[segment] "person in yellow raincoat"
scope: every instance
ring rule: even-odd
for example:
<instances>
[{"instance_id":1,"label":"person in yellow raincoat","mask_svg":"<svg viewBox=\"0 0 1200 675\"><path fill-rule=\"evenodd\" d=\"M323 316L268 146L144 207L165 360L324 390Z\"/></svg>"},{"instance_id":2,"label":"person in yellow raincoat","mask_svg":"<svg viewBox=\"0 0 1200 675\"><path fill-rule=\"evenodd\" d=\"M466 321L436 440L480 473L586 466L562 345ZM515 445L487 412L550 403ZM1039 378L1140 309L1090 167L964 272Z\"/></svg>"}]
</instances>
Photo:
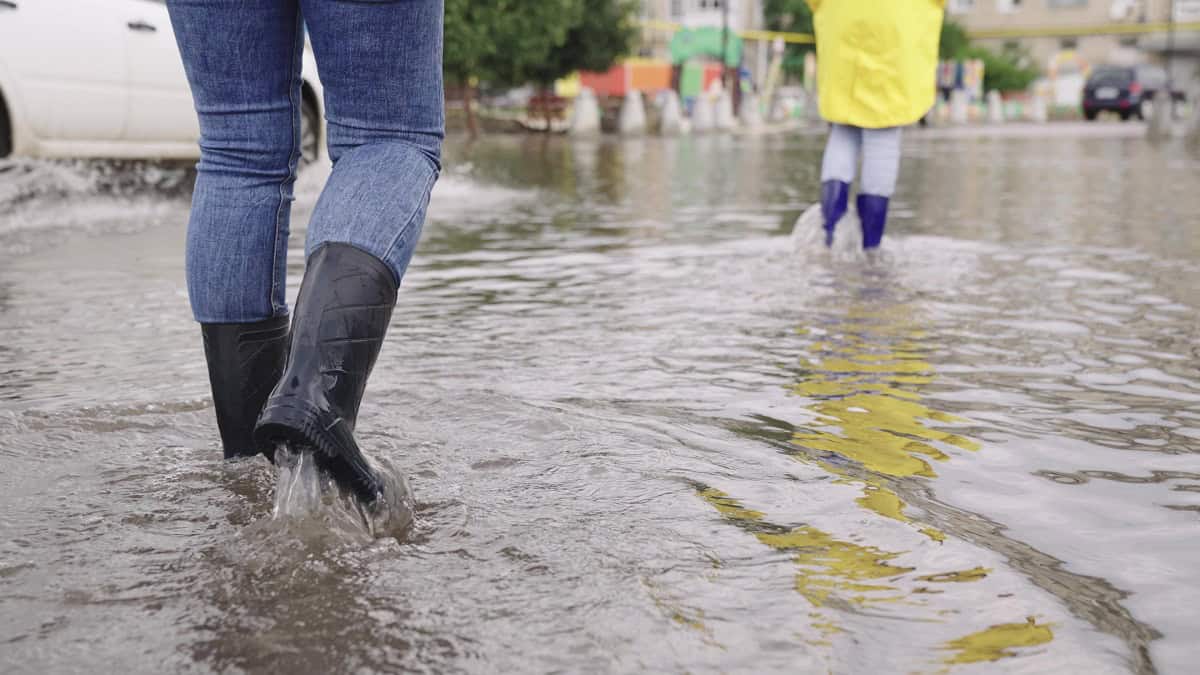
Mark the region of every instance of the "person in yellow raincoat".
<instances>
[{"instance_id":1,"label":"person in yellow raincoat","mask_svg":"<svg viewBox=\"0 0 1200 675\"><path fill-rule=\"evenodd\" d=\"M832 245L835 226L847 210L849 193L861 154L862 178L856 204L862 227L864 249L879 247L886 223L889 200L895 188L899 170L901 128L920 120L934 105L939 42L946 0L807 0L813 11L818 63L818 91L821 116L832 125L823 160L821 205L827 245Z\"/></svg>"}]
</instances>

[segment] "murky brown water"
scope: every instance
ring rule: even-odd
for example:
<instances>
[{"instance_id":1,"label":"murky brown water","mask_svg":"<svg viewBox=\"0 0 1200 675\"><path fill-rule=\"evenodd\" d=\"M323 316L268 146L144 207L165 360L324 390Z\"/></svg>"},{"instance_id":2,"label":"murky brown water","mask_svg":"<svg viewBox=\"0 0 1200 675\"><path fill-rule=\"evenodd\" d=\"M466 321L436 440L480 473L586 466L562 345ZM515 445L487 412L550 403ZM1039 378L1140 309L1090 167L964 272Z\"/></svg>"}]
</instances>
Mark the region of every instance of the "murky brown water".
<instances>
[{"instance_id":1,"label":"murky brown water","mask_svg":"<svg viewBox=\"0 0 1200 675\"><path fill-rule=\"evenodd\" d=\"M276 473L264 462L221 463L197 330L188 315L180 260L186 200L168 173L144 181L155 188L99 190L89 167L11 166L0 177L0 672L132 672L1194 672L1200 621L1200 320L1200 159L1177 146L1061 133L1026 139L961 139L911 133L886 264L838 263L793 246L789 231L817 192L818 137L581 143L505 138L455 148L362 412L362 441L408 475L418 509L408 540L374 539L331 513L274 519ZM304 177L297 221L303 223L321 176Z\"/></svg>"}]
</instances>

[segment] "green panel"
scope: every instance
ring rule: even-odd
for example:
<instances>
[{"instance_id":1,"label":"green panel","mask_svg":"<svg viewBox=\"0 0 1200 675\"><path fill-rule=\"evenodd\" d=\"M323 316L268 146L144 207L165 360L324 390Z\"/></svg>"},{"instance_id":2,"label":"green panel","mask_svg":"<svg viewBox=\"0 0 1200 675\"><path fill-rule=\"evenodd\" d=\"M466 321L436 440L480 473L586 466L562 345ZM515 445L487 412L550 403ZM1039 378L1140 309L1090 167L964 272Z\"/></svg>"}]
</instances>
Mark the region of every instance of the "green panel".
<instances>
[{"instance_id":1,"label":"green panel","mask_svg":"<svg viewBox=\"0 0 1200 675\"><path fill-rule=\"evenodd\" d=\"M682 67L680 78L679 92L680 96L685 98L698 96L701 92L703 84L704 67L701 63L685 63Z\"/></svg>"},{"instance_id":2,"label":"green panel","mask_svg":"<svg viewBox=\"0 0 1200 675\"><path fill-rule=\"evenodd\" d=\"M682 29L676 32L669 45L669 49L673 63L681 64L696 56L707 56L720 61L722 52L722 29L713 27L702 27L693 29ZM742 61L743 43L740 37L730 30L726 63L730 66L738 66Z\"/></svg>"}]
</instances>

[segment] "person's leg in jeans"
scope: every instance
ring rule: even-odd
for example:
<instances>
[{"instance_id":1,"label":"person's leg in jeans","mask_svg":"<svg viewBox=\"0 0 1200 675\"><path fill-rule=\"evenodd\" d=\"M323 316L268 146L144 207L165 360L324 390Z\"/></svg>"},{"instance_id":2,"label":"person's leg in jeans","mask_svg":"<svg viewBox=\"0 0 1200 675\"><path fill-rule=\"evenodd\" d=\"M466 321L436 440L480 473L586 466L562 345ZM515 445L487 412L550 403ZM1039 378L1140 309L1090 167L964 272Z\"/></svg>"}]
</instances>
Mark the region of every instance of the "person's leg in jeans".
<instances>
[{"instance_id":1,"label":"person's leg in jeans","mask_svg":"<svg viewBox=\"0 0 1200 675\"><path fill-rule=\"evenodd\" d=\"M398 289L422 229L430 192L440 170L440 151L444 125L441 59L442 0L300 0L325 91L330 156L334 167L310 220L306 250L307 265L295 309L287 367L266 404L254 435L263 444L289 443L294 449L315 449L318 464L368 504L378 498L384 487L362 454L353 435L361 398L387 329Z\"/></svg>"},{"instance_id":2,"label":"person's leg in jeans","mask_svg":"<svg viewBox=\"0 0 1200 675\"><path fill-rule=\"evenodd\" d=\"M822 185L821 198L821 206L827 246L832 245L835 228L838 222L847 210L850 185L854 181L862 139L862 130L856 127L838 124L832 124L823 158L821 176Z\"/></svg>"},{"instance_id":3,"label":"person's leg in jeans","mask_svg":"<svg viewBox=\"0 0 1200 675\"><path fill-rule=\"evenodd\" d=\"M898 178L900 159L901 128L863 129L863 155L862 180L856 204L862 226L864 250L880 246L884 232L890 198L894 192Z\"/></svg>"},{"instance_id":4,"label":"person's leg in jeans","mask_svg":"<svg viewBox=\"0 0 1200 675\"><path fill-rule=\"evenodd\" d=\"M299 110L302 33L297 0L169 0L168 9L199 117L201 153L187 235L186 274L193 315L201 325L217 417L226 457L256 454L261 448L252 439L253 426L267 396L282 371L287 341L287 312L284 283L290 206L299 150Z\"/></svg>"}]
</instances>

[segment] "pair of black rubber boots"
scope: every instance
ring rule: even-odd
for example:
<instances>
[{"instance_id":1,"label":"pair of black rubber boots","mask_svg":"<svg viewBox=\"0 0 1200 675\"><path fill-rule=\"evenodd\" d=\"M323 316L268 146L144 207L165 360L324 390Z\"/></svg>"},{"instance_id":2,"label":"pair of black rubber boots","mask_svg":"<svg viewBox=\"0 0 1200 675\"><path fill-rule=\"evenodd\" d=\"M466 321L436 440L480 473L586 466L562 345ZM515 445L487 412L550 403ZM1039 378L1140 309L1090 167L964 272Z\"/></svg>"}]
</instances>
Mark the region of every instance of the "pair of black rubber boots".
<instances>
[{"instance_id":1,"label":"pair of black rubber boots","mask_svg":"<svg viewBox=\"0 0 1200 675\"><path fill-rule=\"evenodd\" d=\"M353 435L361 398L388 327L397 296L397 282L391 270L379 259L349 244L329 243L310 254L292 319L290 337L287 315L249 324L201 324L217 420L227 458L264 454L273 461L276 444L288 443L293 451L313 452L318 466L368 506L381 497L384 484L363 455Z\"/></svg>"}]
</instances>

